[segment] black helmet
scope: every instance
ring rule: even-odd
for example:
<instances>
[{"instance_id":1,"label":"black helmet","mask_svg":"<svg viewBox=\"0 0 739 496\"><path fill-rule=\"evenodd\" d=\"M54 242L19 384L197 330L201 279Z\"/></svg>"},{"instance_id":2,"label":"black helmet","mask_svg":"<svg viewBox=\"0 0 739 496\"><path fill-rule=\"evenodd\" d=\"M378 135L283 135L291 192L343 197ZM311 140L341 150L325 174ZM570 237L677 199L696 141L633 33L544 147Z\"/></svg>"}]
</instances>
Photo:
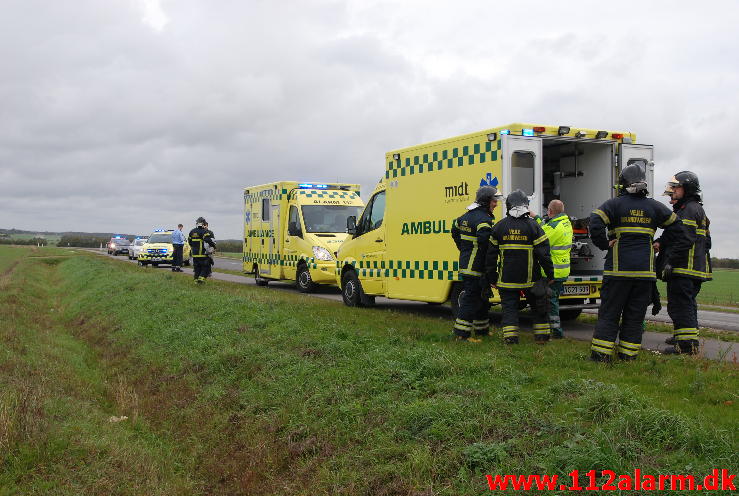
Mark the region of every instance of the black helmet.
<instances>
[{"instance_id":1,"label":"black helmet","mask_svg":"<svg viewBox=\"0 0 739 496\"><path fill-rule=\"evenodd\" d=\"M687 197L696 195L701 191L698 177L695 173L688 171L682 171L675 174L668 182L668 188L678 186L682 186L684 190L684 196Z\"/></svg>"},{"instance_id":2,"label":"black helmet","mask_svg":"<svg viewBox=\"0 0 739 496\"><path fill-rule=\"evenodd\" d=\"M647 192L647 180L646 176L647 162L643 160L640 160L630 163L621 170L619 177L619 183L620 187L630 193L634 193Z\"/></svg>"},{"instance_id":3,"label":"black helmet","mask_svg":"<svg viewBox=\"0 0 739 496\"><path fill-rule=\"evenodd\" d=\"M488 208L492 200L499 200L502 196L498 191L496 187L486 185L481 187L477 190L475 202L482 207Z\"/></svg>"},{"instance_id":4,"label":"black helmet","mask_svg":"<svg viewBox=\"0 0 739 496\"><path fill-rule=\"evenodd\" d=\"M207 223L203 216L196 218L196 225L203 225Z\"/></svg>"},{"instance_id":5,"label":"black helmet","mask_svg":"<svg viewBox=\"0 0 739 496\"><path fill-rule=\"evenodd\" d=\"M529 207L529 198L522 190L518 189L509 194L506 198L506 209L509 210L516 207L524 206Z\"/></svg>"}]
</instances>

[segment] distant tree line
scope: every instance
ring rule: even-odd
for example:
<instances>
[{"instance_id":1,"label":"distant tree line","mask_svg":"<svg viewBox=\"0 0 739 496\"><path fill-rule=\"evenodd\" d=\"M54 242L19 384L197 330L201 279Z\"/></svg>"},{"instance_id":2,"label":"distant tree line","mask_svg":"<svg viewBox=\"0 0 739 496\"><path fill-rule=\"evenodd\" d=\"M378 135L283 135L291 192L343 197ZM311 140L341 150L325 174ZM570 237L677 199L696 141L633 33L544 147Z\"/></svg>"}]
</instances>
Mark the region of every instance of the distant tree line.
<instances>
[{"instance_id":1,"label":"distant tree line","mask_svg":"<svg viewBox=\"0 0 739 496\"><path fill-rule=\"evenodd\" d=\"M726 268L739 269L739 259L723 258L711 258L712 268Z\"/></svg>"},{"instance_id":2,"label":"distant tree line","mask_svg":"<svg viewBox=\"0 0 739 496\"><path fill-rule=\"evenodd\" d=\"M57 244L60 247L79 247L98 248L102 245L104 248L110 239L110 237L80 236L81 235L63 235Z\"/></svg>"},{"instance_id":3,"label":"distant tree line","mask_svg":"<svg viewBox=\"0 0 739 496\"><path fill-rule=\"evenodd\" d=\"M218 251L222 252L241 253L242 251L243 243L238 240L218 240L216 237L216 240Z\"/></svg>"},{"instance_id":4,"label":"distant tree line","mask_svg":"<svg viewBox=\"0 0 739 496\"><path fill-rule=\"evenodd\" d=\"M40 238L36 237L27 239L15 239L8 237L0 237L0 244L7 245L31 245L35 246L40 244L41 245L47 245L50 243L44 238Z\"/></svg>"}]
</instances>

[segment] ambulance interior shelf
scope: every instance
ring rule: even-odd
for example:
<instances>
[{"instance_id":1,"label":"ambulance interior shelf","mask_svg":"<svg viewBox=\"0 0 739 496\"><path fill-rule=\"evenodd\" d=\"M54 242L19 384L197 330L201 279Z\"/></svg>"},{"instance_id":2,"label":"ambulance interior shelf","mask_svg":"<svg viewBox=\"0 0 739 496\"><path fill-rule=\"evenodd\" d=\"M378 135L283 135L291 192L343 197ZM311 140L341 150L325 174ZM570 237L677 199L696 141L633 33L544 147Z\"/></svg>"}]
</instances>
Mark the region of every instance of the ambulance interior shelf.
<instances>
[{"instance_id":1,"label":"ambulance interior shelf","mask_svg":"<svg viewBox=\"0 0 739 496\"><path fill-rule=\"evenodd\" d=\"M543 140L543 195L543 212L552 199L561 199L565 206L565 212L570 216L573 227L573 247L571 253L571 276L599 275L603 269L605 252L598 249L590 240L588 228L590 213L611 196L612 186L612 144L608 142L586 142L552 138Z\"/></svg>"}]
</instances>

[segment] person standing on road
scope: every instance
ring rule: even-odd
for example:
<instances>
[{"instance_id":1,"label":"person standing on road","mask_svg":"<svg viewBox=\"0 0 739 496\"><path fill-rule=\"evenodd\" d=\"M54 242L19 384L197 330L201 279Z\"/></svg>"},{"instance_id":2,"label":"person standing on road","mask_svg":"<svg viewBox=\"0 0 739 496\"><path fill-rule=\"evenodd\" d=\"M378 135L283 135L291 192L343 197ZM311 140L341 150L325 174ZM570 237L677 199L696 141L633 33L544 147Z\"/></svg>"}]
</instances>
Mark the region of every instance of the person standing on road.
<instances>
[{"instance_id":1,"label":"person standing on road","mask_svg":"<svg viewBox=\"0 0 739 496\"><path fill-rule=\"evenodd\" d=\"M185 241L186 241L184 233L182 232L183 226L182 224L178 224L177 229L173 231L172 235L173 253L173 260L172 271L177 272L182 272L181 268L183 261L183 250Z\"/></svg>"},{"instance_id":2,"label":"person standing on road","mask_svg":"<svg viewBox=\"0 0 739 496\"><path fill-rule=\"evenodd\" d=\"M207 271L205 275L207 279L212 273L212 269L214 265L214 260L213 256L215 252L215 247L210 245L206 247L206 252L208 260ZM215 244L215 240L213 232L209 230L207 221L204 225L205 229L208 230L211 239Z\"/></svg>"},{"instance_id":3,"label":"person standing on road","mask_svg":"<svg viewBox=\"0 0 739 496\"><path fill-rule=\"evenodd\" d=\"M695 354L699 351L697 311L697 296L701 288L702 283L712 279L709 256L710 242L709 222L702 205L698 176L690 171L682 171L674 175L668 183L668 191L673 202L673 210L679 220L666 229L662 237L654 243L654 249L658 251L665 262L660 277L667 282L667 311L674 324L674 335L666 342L675 346L665 351L666 354L680 353Z\"/></svg>"},{"instance_id":4,"label":"person standing on road","mask_svg":"<svg viewBox=\"0 0 739 496\"><path fill-rule=\"evenodd\" d=\"M529 217L529 199L523 191L517 189L506 197L507 216L493 227L486 257L486 272L489 283L499 291L502 308L502 325L503 337L506 344L519 344L519 302L522 291L532 310L534 321L533 325L535 342L541 344L548 342L550 338L550 327L546 310L546 299L549 287L555 279L547 236L537 222Z\"/></svg>"},{"instance_id":5,"label":"person standing on road","mask_svg":"<svg viewBox=\"0 0 739 496\"><path fill-rule=\"evenodd\" d=\"M488 248L492 225L494 221L493 210L501 196L494 186L482 186L477 190L475 202L467 207L468 211L454 221L451 231L452 238L460 252L459 259L459 272L462 278L463 291L459 303L459 310L452 331L458 340L473 342L479 342L479 339L472 337L473 331L476 336L489 336L489 304L490 290L484 276L485 255Z\"/></svg>"},{"instance_id":6,"label":"person standing on road","mask_svg":"<svg viewBox=\"0 0 739 496\"><path fill-rule=\"evenodd\" d=\"M196 221L196 227L190 231L188 238L189 246L190 244L193 259L194 273L194 278L195 282L200 284L204 283L210 267L210 262L207 255L207 247L210 246L214 248L216 247L213 237L213 233L206 228L207 223L203 217L199 217Z\"/></svg>"},{"instance_id":7,"label":"person standing on road","mask_svg":"<svg viewBox=\"0 0 739 496\"><path fill-rule=\"evenodd\" d=\"M652 289L656 276L654 267L653 238L657 227L664 228L674 223L677 217L666 205L647 197L646 161L636 161L624 167L619 176L620 195L605 202L590 215L590 233L593 243L602 250L607 251L601 293L601 302L591 346L591 359L595 361L611 362L616 351L620 359L627 360L636 359L640 350L643 332L643 324L647 308L651 301Z\"/></svg>"},{"instance_id":8,"label":"person standing on road","mask_svg":"<svg viewBox=\"0 0 739 496\"><path fill-rule=\"evenodd\" d=\"M553 338L560 339L564 337L559 311L559 298L570 273L570 255L573 239L573 229L569 218L564 211L564 203L556 198L549 203L547 211L547 216L543 219L531 211L530 216L539 224L547 235L554 271L554 282L550 285L551 291L548 308L549 321Z\"/></svg>"}]
</instances>

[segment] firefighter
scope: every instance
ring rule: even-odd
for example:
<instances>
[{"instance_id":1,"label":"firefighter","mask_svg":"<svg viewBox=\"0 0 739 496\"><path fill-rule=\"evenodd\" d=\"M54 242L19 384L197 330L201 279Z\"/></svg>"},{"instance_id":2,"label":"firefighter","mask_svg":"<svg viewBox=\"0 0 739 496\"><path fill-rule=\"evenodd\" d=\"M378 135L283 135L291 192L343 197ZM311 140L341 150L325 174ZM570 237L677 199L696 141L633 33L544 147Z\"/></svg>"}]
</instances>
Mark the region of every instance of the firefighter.
<instances>
[{"instance_id":1,"label":"firefighter","mask_svg":"<svg viewBox=\"0 0 739 496\"><path fill-rule=\"evenodd\" d=\"M699 349L697 311L696 298L703 282L712 279L709 257L710 242L709 221L702 206L698 176L690 171L682 171L674 175L668 183L668 189L678 221L666 229L662 237L656 242L654 247L660 254L665 263L660 277L667 282L667 311L674 324L674 335L666 342L675 346L666 350L665 354L680 353L696 354Z\"/></svg>"},{"instance_id":2,"label":"firefighter","mask_svg":"<svg viewBox=\"0 0 739 496\"><path fill-rule=\"evenodd\" d=\"M200 284L204 283L210 269L210 261L207 252L208 245L215 249L216 245L211 231L207 229L207 223L203 217L199 217L196 221L196 227L189 232L188 239L191 249L193 259L194 277L195 282Z\"/></svg>"},{"instance_id":3,"label":"firefighter","mask_svg":"<svg viewBox=\"0 0 739 496\"><path fill-rule=\"evenodd\" d=\"M503 314L501 323L505 344L517 344L519 340L518 325L519 299L522 291L532 309L534 320L534 338L536 343L546 343L550 337L550 327L546 311L546 293L554 278L553 268L547 236L541 227L529 215L529 199L523 191L517 189L506 197L507 216L496 224L492 231L486 258L486 274L491 285L499 291Z\"/></svg>"},{"instance_id":4,"label":"firefighter","mask_svg":"<svg viewBox=\"0 0 739 496\"><path fill-rule=\"evenodd\" d=\"M477 190L475 202L467 207L467 212L453 221L451 232L453 240L460 252L459 259L459 272L462 278L463 291L460 298L458 315L453 326L453 333L458 340L473 342L481 341L472 337L473 331L476 336L489 336L489 304L490 290L484 276L485 255L489 244L489 238L494 220L493 211L502 195L492 186L482 186Z\"/></svg>"},{"instance_id":5,"label":"firefighter","mask_svg":"<svg viewBox=\"0 0 739 496\"><path fill-rule=\"evenodd\" d=\"M570 273L570 255L573 239L573 229L569 218L564 211L564 205L561 200L555 199L550 202L547 209L547 216L543 219L531 211L530 214L542 228L547 235L550 247L550 252L554 269L554 281L551 285L551 294L548 307L549 321L553 338L560 339L564 337L559 312L559 298Z\"/></svg>"},{"instance_id":6,"label":"firefighter","mask_svg":"<svg viewBox=\"0 0 739 496\"><path fill-rule=\"evenodd\" d=\"M675 222L677 217L668 207L647 196L646 161L637 161L624 167L619 176L619 196L608 200L590 215L590 235L594 244L602 250L607 251L601 293L601 303L595 330L591 345L591 360L610 362L616 352L622 360L636 359L641 346L643 323L647 308L651 301L653 285L656 275L654 267L653 236L658 227L664 228Z\"/></svg>"}]
</instances>

